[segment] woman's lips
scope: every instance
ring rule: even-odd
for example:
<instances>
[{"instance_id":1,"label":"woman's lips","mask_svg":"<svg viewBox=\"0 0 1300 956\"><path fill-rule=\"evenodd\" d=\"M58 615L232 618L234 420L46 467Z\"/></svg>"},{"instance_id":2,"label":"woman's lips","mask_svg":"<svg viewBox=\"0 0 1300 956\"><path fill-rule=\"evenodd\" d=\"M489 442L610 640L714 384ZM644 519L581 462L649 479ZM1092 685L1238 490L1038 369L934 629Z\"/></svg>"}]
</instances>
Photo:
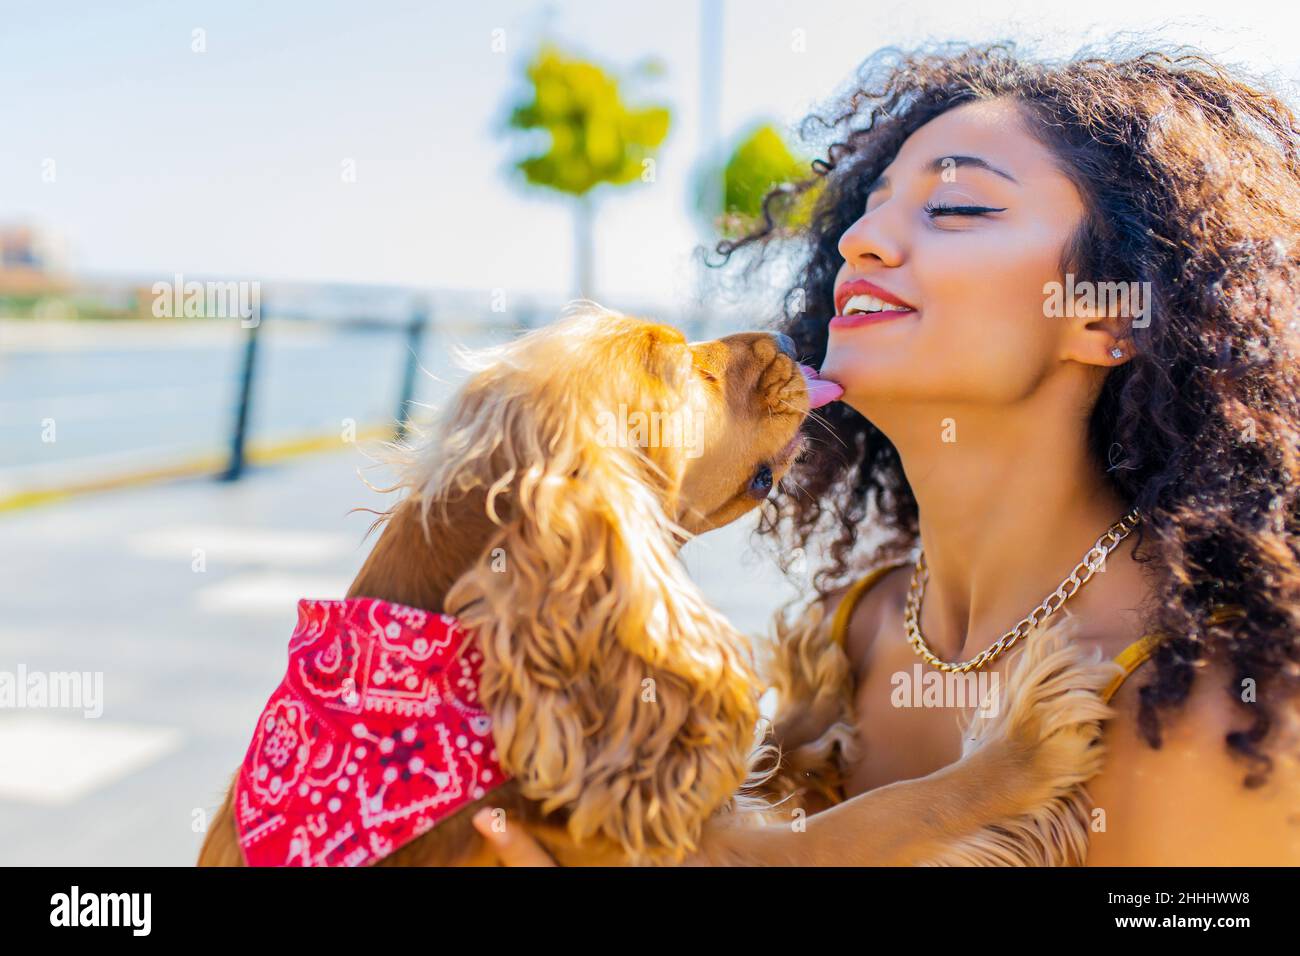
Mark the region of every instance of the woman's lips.
<instances>
[{"instance_id":1,"label":"woman's lips","mask_svg":"<svg viewBox=\"0 0 1300 956\"><path fill-rule=\"evenodd\" d=\"M839 384L820 378L818 371L800 363L799 368L805 379L806 384L810 410L821 407L841 397L844 389Z\"/></svg>"},{"instance_id":2,"label":"woman's lips","mask_svg":"<svg viewBox=\"0 0 1300 956\"><path fill-rule=\"evenodd\" d=\"M865 279L853 279L844 282L834 290L834 303L837 312L842 312L849 300L857 295L867 295L904 308L914 310L915 306L889 291Z\"/></svg>"},{"instance_id":3,"label":"woman's lips","mask_svg":"<svg viewBox=\"0 0 1300 956\"><path fill-rule=\"evenodd\" d=\"M863 313L857 313L850 315L837 315L832 317L829 322L829 327L843 329L854 328L886 321L907 316L914 316L918 314L915 310L891 310L886 311Z\"/></svg>"}]
</instances>

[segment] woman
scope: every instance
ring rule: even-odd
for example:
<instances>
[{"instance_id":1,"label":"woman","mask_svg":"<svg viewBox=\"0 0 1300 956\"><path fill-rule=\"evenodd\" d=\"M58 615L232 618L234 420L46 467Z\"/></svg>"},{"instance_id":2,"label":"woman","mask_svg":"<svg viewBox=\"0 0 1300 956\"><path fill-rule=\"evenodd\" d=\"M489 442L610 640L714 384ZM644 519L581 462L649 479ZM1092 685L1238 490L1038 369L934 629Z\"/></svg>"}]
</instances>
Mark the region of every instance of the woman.
<instances>
[{"instance_id":1,"label":"woman","mask_svg":"<svg viewBox=\"0 0 1300 956\"><path fill-rule=\"evenodd\" d=\"M784 330L845 394L826 411L822 439L791 474L796 492L769 506L761 529L792 549L830 557L814 578L817 600L838 619L858 747L843 748L834 726L784 746L833 753L843 797L935 771L960 756L959 706L909 706L897 688L922 670L972 663L968 673L1000 675L1011 655L985 652L1036 608L1074 617L1082 640L1125 662L1132 674L1111 697L1107 767L1092 783L1091 865L1300 864L1300 779L1295 698L1300 668L1300 398L1300 322L1296 299L1300 181L1295 116L1277 98L1199 56L1156 53L1049 65L1023 60L1009 44L902 54L886 49L866 62L859 86L825 122L837 138L809 181L769 195L763 229L719 248L728 257L785 243L791 195L818 190L799 283L787 294ZM517 829L492 836L507 862L539 862L538 849Z\"/></svg>"}]
</instances>

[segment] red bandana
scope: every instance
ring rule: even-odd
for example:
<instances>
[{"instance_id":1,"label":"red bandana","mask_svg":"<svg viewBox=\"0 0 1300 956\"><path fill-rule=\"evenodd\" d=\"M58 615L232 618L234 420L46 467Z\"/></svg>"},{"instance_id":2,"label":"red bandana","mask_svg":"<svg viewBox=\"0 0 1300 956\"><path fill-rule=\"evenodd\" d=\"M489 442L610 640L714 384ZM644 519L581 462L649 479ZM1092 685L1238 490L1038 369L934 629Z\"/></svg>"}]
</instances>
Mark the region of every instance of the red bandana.
<instances>
[{"instance_id":1,"label":"red bandana","mask_svg":"<svg viewBox=\"0 0 1300 956\"><path fill-rule=\"evenodd\" d=\"M480 708L477 691L481 656L455 618L370 598L299 602L299 622L290 642L287 674L265 707L236 782L234 796L240 843L249 866L361 866L385 857L508 779L497 763L489 715Z\"/></svg>"}]
</instances>

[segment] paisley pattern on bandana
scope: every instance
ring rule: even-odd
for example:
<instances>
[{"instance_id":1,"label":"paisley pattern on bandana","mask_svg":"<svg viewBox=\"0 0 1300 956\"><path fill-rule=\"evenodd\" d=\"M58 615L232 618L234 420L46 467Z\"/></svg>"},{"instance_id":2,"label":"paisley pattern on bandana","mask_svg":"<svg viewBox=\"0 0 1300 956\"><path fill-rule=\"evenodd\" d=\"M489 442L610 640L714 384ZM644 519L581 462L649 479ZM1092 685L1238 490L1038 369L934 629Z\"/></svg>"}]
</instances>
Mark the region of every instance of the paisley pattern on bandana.
<instances>
[{"instance_id":1,"label":"paisley pattern on bandana","mask_svg":"<svg viewBox=\"0 0 1300 956\"><path fill-rule=\"evenodd\" d=\"M438 822L508 780L498 764L489 715L481 708L477 691L482 655L455 618L366 597L335 601L299 601L299 621L290 641L287 673L263 710L234 788L236 824L245 859L252 866L359 866L374 863L432 828Z\"/></svg>"}]
</instances>

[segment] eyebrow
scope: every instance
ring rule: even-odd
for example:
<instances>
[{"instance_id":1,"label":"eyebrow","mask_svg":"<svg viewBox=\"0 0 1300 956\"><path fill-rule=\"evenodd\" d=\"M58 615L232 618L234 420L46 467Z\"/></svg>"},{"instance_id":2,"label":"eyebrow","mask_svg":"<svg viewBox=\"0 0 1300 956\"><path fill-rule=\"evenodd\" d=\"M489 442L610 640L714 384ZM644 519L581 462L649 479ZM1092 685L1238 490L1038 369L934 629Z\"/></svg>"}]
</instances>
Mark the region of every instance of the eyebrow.
<instances>
[{"instance_id":1,"label":"eyebrow","mask_svg":"<svg viewBox=\"0 0 1300 956\"><path fill-rule=\"evenodd\" d=\"M1015 184L1020 185L1019 181L1010 174L979 157L962 155L940 156L930 162L925 168L925 172L933 175L940 174L948 168L955 168L967 167L981 169L993 173L1006 179ZM867 196L878 189L889 186L889 178L881 174L867 190ZM951 160L951 167L946 164Z\"/></svg>"}]
</instances>

